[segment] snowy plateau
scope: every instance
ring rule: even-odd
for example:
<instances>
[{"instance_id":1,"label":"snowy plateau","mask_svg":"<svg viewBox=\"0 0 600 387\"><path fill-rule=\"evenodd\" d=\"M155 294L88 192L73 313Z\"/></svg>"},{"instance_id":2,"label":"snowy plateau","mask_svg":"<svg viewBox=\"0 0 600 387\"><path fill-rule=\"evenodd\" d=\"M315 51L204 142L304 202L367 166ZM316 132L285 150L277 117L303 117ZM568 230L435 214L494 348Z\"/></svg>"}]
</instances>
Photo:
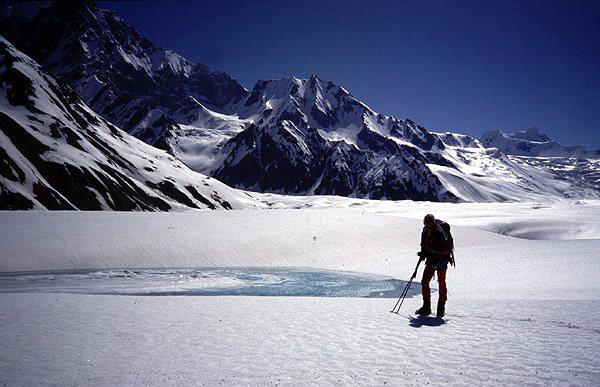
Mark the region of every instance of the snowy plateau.
<instances>
[{"instance_id":1,"label":"snowy plateau","mask_svg":"<svg viewBox=\"0 0 600 387\"><path fill-rule=\"evenodd\" d=\"M521 385L525 384L598 385L600 323L600 247L600 202L558 203L439 203L404 201L379 201L333 197L288 197L269 194L274 210L155 212L5 212L0 219L0 319L2 323L0 369L2 384L97 384L305 385L357 384L378 385ZM446 319L416 318L413 311L421 305L419 284L414 284L398 316L389 312L416 265L422 214L431 212L452 224L458 264L448 272L449 296Z\"/></svg>"},{"instance_id":2,"label":"snowy plateau","mask_svg":"<svg viewBox=\"0 0 600 387\"><path fill-rule=\"evenodd\" d=\"M453 132L433 133L411 120L382 115L354 97L345 88L314 76L260 81L249 91L226 74L154 45L114 13L87 1L34 3L0 8L0 327L0 385L446 385L599 385L600 376L600 152L558 144L534 128L510 134L496 129L478 139ZM456 267L448 270L449 298L444 319L414 316L421 303L420 269L398 314L389 313L415 269L423 216L429 212L451 224L456 247Z\"/></svg>"}]
</instances>

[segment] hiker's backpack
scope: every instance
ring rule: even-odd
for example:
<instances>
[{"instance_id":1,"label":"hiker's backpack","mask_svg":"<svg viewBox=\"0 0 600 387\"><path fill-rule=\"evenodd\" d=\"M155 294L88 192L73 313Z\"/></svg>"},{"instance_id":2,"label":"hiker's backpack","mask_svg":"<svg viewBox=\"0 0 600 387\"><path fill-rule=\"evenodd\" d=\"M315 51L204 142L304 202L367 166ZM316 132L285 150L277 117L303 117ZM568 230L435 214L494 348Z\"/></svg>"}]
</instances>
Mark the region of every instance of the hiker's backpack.
<instances>
[{"instance_id":1,"label":"hiker's backpack","mask_svg":"<svg viewBox=\"0 0 600 387\"><path fill-rule=\"evenodd\" d=\"M446 222L441 220L436 220L437 225L440 227L445 234L448 241L450 253L450 262L454 267L455 265L454 252L454 246L453 237L451 233L451 229L450 225Z\"/></svg>"}]
</instances>

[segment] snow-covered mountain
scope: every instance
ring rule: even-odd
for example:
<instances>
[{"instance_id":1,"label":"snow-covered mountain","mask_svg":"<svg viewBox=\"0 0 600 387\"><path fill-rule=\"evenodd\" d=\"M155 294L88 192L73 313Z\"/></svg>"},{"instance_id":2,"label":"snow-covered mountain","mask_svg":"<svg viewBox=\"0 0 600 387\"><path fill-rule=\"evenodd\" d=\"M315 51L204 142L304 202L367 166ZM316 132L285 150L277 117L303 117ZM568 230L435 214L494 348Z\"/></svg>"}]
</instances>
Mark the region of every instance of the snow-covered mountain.
<instances>
[{"instance_id":1,"label":"snow-covered mountain","mask_svg":"<svg viewBox=\"0 0 600 387\"><path fill-rule=\"evenodd\" d=\"M258 82L250 94L238 108L239 118L251 123L249 127L229 140L221 150L224 160L212 171L215 177L233 186L255 190L299 194L331 194L360 197L444 201L457 199L440 182L427 166L428 162L444 162L436 151L445 146L438 138L409 120L399 120L376 113L350 95L343 87L323 81L314 75L307 79L288 78Z\"/></svg>"},{"instance_id":2,"label":"snow-covered mountain","mask_svg":"<svg viewBox=\"0 0 600 387\"><path fill-rule=\"evenodd\" d=\"M529 129L509 134L499 130L494 130L484 133L481 138L481 142L484 146L497 148L505 154L522 156L563 157L569 157L585 159L600 159L600 149L595 151L588 151L582 146L565 146L552 140L536 128L529 128Z\"/></svg>"},{"instance_id":3,"label":"snow-covered mountain","mask_svg":"<svg viewBox=\"0 0 600 387\"><path fill-rule=\"evenodd\" d=\"M514 156L507 156L496 148L486 148L475 138L465 135L453 133L435 133L446 146L439 154L451 163L451 167L433 164L428 165L445 186L463 200L475 202L491 202L549 200L556 198L600 198L600 183L596 180L598 164L586 164L586 172L581 174L579 170L564 171L561 166L565 163L565 159L557 158L538 163Z\"/></svg>"},{"instance_id":4,"label":"snow-covered mountain","mask_svg":"<svg viewBox=\"0 0 600 387\"><path fill-rule=\"evenodd\" d=\"M196 173L167 153L142 142L119 129L95 113L80 100L74 91L47 73L33 60L17 50L6 40L0 36L0 137L0 209L10 209L151 210L168 210L182 208L232 209L256 206L260 203L247 194L233 189L212 178Z\"/></svg>"},{"instance_id":5,"label":"snow-covered mountain","mask_svg":"<svg viewBox=\"0 0 600 387\"><path fill-rule=\"evenodd\" d=\"M211 174L233 186L263 191L299 194L321 193L395 199L456 200L425 166L438 156L424 154L442 143L423 128L410 121L402 121L376 114L340 87L312 76L309 80L287 79L259 82L250 93L228 76L205 65L196 65L168 50L156 47L112 12L100 9L92 2L54 2L25 13L20 7L7 8L0 19L0 31L25 52L37 59L54 74L68 83L94 111L147 143L166 149L197 171Z\"/></svg>"},{"instance_id":6,"label":"snow-covered mountain","mask_svg":"<svg viewBox=\"0 0 600 387\"><path fill-rule=\"evenodd\" d=\"M141 36L113 12L100 9L91 1L32 4L4 8L0 15L0 31L54 74L68 83L96 113L142 140L167 151L195 171L212 176L233 187L256 191L301 195L328 194L379 199L406 199L440 201L486 201L531 200L546 196L556 197L577 196L577 189L571 189L570 181L560 180L548 169L540 171L531 166L510 158L471 137L452 133L432 133L409 119L399 119L377 113L355 98L344 88L313 75L307 79L289 78L259 81L249 92L226 74L189 61L167 49L160 48Z\"/></svg>"},{"instance_id":7,"label":"snow-covered mountain","mask_svg":"<svg viewBox=\"0 0 600 387\"><path fill-rule=\"evenodd\" d=\"M203 64L195 64L167 49L158 47L140 35L113 12L98 8L93 1L57 1L49 3L29 4L4 8L0 14L0 33L56 76L68 83L93 110L118 126L146 142L164 149L169 148L166 142L176 125L194 122L205 106L215 110L223 109L244 97L248 93L242 86L223 72L215 71Z\"/></svg>"}]
</instances>

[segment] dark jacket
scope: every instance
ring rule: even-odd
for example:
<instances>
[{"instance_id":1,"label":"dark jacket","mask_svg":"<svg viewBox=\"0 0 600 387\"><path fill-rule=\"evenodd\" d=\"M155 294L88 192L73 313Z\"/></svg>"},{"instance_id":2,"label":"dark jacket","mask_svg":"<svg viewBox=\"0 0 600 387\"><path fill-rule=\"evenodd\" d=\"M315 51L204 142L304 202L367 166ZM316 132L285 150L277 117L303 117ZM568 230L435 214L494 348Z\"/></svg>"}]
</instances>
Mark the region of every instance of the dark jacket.
<instances>
[{"instance_id":1,"label":"dark jacket","mask_svg":"<svg viewBox=\"0 0 600 387\"><path fill-rule=\"evenodd\" d=\"M437 220L434 228L430 231L424 226L421 236L421 251L426 254L432 257L448 256L451 251L450 241L449 243L448 237L441 227Z\"/></svg>"}]
</instances>

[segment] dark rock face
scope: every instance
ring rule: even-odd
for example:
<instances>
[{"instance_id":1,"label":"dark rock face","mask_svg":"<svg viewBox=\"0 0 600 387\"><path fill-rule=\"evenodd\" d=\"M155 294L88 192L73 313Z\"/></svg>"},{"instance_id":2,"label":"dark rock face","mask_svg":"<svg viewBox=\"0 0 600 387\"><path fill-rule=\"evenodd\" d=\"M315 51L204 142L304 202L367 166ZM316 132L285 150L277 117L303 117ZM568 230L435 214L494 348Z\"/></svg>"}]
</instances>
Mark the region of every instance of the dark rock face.
<instances>
[{"instance_id":1,"label":"dark rock face","mask_svg":"<svg viewBox=\"0 0 600 387\"><path fill-rule=\"evenodd\" d=\"M252 188L262 191L275 192L300 193L309 191L323 168L322 153L326 151L326 142L311 127L298 128L291 121L281 120L274 126L266 128L260 128L254 125L233 138L225 145L224 152L228 154L223 166L215 171L214 176L218 179L226 183L237 187Z\"/></svg>"},{"instance_id":2,"label":"dark rock face","mask_svg":"<svg viewBox=\"0 0 600 387\"><path fill-rule=\"evenodd\" d=\"M228 154L221 168L215 171L214 176L228 184L239 188L271 192L282 192L296 194L311 194L365 197L376 199L406 199L440 201L452 201L457 200L452 194L445 190L439 181L429 170L425 164L427 160L422 153L413 148L400 146L395 143L383 152L365 151L343 141L325 141L315 129L309 127L299 128L289 121L279 121L274 129L259 129L255 125L229 141L223 151ZM369 134L363 135L371 142ZM382 140L376 135L372 135L377 140ZM272 130L277 133L270 134Z\"/></svg>"}]
</instances>

